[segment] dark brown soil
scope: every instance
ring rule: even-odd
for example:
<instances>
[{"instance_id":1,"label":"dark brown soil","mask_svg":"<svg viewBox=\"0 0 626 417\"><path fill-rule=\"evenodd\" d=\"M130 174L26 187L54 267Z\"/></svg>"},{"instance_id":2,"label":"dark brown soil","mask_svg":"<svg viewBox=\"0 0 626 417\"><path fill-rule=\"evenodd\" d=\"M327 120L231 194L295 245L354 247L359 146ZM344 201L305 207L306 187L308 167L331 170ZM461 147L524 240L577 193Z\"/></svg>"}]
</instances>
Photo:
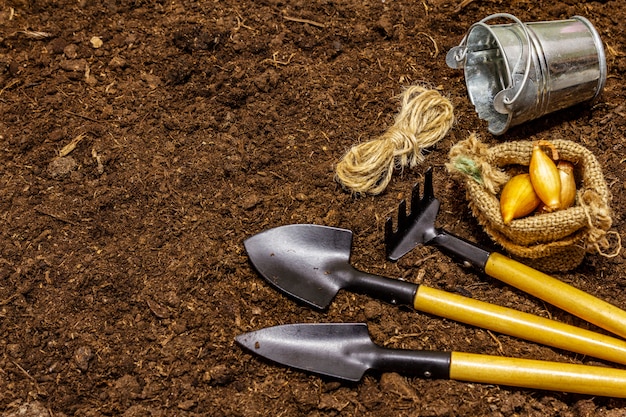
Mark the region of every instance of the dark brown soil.
<instances>
[{"instance_id":1,"label":"dark brown soil","mask_svg":"<svg viewBox=\"0 0 626 417\"><path fill-rule=\"evenodd\" d=\"M613 194L614 230L624 234L624 157L626 42L624 27L626 3L619 1L483 1L463 2L391 0L225 1L4 0L0 6L0 409L5 415L54 416L528 416L626 416L625 400L450 381L429 381L392 374L368 374L359 384L347 384L271 364L240 349L233 340L238 334L268 326L299 322L368 322L373 339L390 347L463 351L607 366L614 365L375 301L364 296L341 291L327 312L315 312L279 294L252 270L242 244L245 238L274 226L295 223L314 223L351 229L354 233L353 265L368 272L415 281L585 327L584 322L479 273L465 269L433 248L418 248L397 263L388 262L384 256L383 225L428 166L434 166L436 192L443 204L437 224L456 234L485 245L492 245L469 211L462 188L443 168L450 147L474 130L489 144L504 140L564 138L580 142L596 153ZM503 138L490 136L468 100L462 71L447 68L444 53L459 42L471 24L494 12L510 12L525 21L554 20L583 14L595 24L606 46L609 75L604 93L595 103L579 105L511 130ZM383 196L354 198L334 181L334 165L352 144L378 137L392 122L398 108L397 95L411 83L436 87L453 102L457 121L449 135L430 150L423 165L396 174ZM589 254L579 269L555 276L618 306L626 307L626 261L622 255L612 258Z\"/></svg>"}]
</instances>

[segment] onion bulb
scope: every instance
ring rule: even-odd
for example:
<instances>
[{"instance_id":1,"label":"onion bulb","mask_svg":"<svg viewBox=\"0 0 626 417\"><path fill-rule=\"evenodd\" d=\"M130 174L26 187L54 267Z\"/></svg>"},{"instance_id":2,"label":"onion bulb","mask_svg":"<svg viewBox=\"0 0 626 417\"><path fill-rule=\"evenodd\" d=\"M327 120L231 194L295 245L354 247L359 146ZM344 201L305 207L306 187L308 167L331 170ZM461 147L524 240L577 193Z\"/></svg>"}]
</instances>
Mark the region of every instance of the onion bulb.
<instances>
[{"instance_id":1,"label":"onion bulb","mask_svg":"<svg viewBox=\"0 0 626 417\"><path fill-rule=\"evenodd\" d=\"M500 207L504 224L508 224L514 219L525 216L533 212L539 205L541 201L534 189L530 179L530 175L526 173L514 176L505 184L500 197Z\"/></svg>"},{"instance_id":2,"label":"onion bulb","mask_svg":"<svg viewBox=\"0 0 626 417\"><path fill-rule=\"evenodd\" d=\"M558 153L555 147L550 142L542 140L534 143L529 168L530 180L536 193L548 210L553 211L561 207L560 197L561 193L561 180L559 172L553 159L558 160ZM553 160L543 151L542 147L549 147L552 151Z\"/></svg>"},{"instance_id":3,"label":"onion bulb","mask_svg":"<svg viewBox=\"0 0 626 417\"><path fill-rule=\"evenodd\" d=\"M560 177L561 182L560 201L560 208L565 209L570 207L574 204L576 197L576 184L574 174L574 164L568 161L560 160L557 165L557 167Z\"/></svg>"}]
</instances>

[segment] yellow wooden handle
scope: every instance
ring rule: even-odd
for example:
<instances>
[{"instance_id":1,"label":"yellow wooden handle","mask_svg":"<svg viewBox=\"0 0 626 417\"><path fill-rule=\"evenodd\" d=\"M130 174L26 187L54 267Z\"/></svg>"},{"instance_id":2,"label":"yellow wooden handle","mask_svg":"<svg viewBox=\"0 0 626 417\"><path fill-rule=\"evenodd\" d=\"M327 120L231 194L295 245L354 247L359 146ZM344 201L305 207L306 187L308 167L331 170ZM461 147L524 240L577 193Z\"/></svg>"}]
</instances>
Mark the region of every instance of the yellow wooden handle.
<instances>
[{"instance_id":1,"label":"yellow wooden handle","mask_svg":"<svg viewBox=\"0 0 626 417\"><path fill-rule=\"evenodd\" d=\"M414 301L414 306L416 310L498 332L554 347L626 365L626 341L527 313L488 303L422 285L418 289Z\"/></svg>"},{"instance_id":2,"label":"yellow wooden handle","mask_svg":"<svg viewBox=\"0 0 626 417\"><path fill-rule=\"evenodd\" d=\"M526 388L623 398L626 398L626 370L583 365L493 356L477 354L453 352L451 356L450 379L462 381L513 386Z\"/></svg>"},{"instance_id":3,"label":"yellow wooden handle","mask_svg":"<svg viewBox=\"0 0 626 417\"><path fill-rule=\"evenodd\" d=\"M607 330L622 337L626 337L626 311L621 309L548 275L498 253L492 253L489 257L485 266L485 272L495 278L562 309L589 322Z\"/></svg>"}]
</instances>

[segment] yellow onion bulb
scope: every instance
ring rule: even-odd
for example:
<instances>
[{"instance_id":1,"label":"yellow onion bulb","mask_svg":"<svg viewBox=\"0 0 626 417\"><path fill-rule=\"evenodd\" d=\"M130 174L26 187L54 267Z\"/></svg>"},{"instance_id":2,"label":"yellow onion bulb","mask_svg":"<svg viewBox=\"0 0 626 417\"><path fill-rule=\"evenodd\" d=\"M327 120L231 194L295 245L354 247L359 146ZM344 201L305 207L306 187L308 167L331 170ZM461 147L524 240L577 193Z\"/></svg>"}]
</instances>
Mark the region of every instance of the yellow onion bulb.
<instances>
[{"instance_id":1,"label":"yellow onion bulb","mask_svg":"<svg viewBox=\"0 0 626 417\"><path fill-rule=\"evenodd\" d=\"M534 189L530 179L530 175L526 173L514 176L505 184L500 197L500 207L504 224L508 224L514 219L523 217L533 212L539 205L541 201Z\"/></svg>"},{"instance_id":2,"label":"yellow onion bulb","mask_svg":"<svg viewBox=\"0 0 626 417\"><path fill-rule=\"evenodd\" d=\"M543 151L542 146L551 147L554 159L558 159L558 154L552 143L545 141L538 141L533 146L532 154L529 167L530 180L536 193L541 200L550 211L556 210L561 207L560 197L561 191L561 180L559 172L554 161Z\"/></svg>"},{"instance_id":3,"label":"yellow onion bulb","mask_svg":"<svg viewBox=\"0 0 626 417\"><path fill-rule=\"evenodd\" d=\"M564 160L560 160L557 165L557 168L559 172L561 183L560 199L561 209L565 209L570 207L574 204L576 197L576 185L574 173L574 167L573 163Z\"/></svg>"}]
</instances>

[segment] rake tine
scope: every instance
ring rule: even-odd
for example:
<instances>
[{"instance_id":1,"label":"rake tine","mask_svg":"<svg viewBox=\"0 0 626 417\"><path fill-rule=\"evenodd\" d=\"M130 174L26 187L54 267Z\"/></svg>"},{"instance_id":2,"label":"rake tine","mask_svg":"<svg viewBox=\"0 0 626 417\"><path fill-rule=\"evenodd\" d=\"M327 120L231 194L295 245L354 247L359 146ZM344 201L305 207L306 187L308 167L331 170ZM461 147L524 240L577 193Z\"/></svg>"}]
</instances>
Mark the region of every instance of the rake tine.
<instances>
[{"instance_id":1,"label":"rake tine","mask_svg":"<svg viewBox=\"0 0 626 417\"><path fill-rule=\"evenodd\" d=\"M420 193L420 187L419 183L415 183L412 189L411 200L411 205L410 209L411 211L410 216L412 220L418 212L421 204Z\"/></svg>"},{"instance_id":2,"label":"rake tine","mask_svg":"<svg viewBox=\"0 0 626 417\"><path fill-rule=\"evenodd\" d=\"M433 177L432 168L428 168L426 172L425 171L424 189L422 201L425 201L430 200L434 198L433 181Z\"/></svg>"},{"instance_id":3,"label":"rake tine","mask_svg":"<svg viewBox=\"0 0 626 417\"><path fill-rule=\"evenodd\" d=\"M413 219L413 211L407 215L406 204L406 200L402 199L397 208L398 215L397 216L396 228L393 227L393 220L390 215L386 220L384 233L385 243L387 251L397 243L397 238ZM415 184L411 201L411 210L415 207L415 201L420 199L415 197L419 197L419 184ZM417 192L416 194L415 188L417 188Z\"/></svg>"},{"instance_id":4,"label":"rake tine","mask_svg":"<svg viewBox=\"0 0 626 417\"><path fill-rule=\"evenodd\" d=\"M398 231L402 229L406 226L408 222L409 216L407 216L406 207L406 200L403 199L399 204L398 208L397 229Z\"/></svg>"},{"instance_id":5,"label":"rake tine","mask_svg":"<svg viewBox=\"0 0 626 417\"><path fill-rule=\"evenodd\" d=\"M385 239L387 258L395 261L419 244L423 244L435 235L434 221L438 211L439 203L434 195L432 177L432 168L429 168L425 173L423 192L420 197L420 182L413 185L410 200L410 211L407 215L407 203L405 199L399 203L396 227L395 230L392 225L392 219L388 218L385 228Z\"/></svg>"},{"instance_id":6,"label":"rake tine","mask_svg":"<svg viewBox=\"0 0 626 417\"><path fill-rule=\"evenodd\" d=\"M385 244L388 253L391 246L392 246L394 234L393 222L392 217L387 217L385 224L384 236Z\"/></svg>"}]
</instances>

